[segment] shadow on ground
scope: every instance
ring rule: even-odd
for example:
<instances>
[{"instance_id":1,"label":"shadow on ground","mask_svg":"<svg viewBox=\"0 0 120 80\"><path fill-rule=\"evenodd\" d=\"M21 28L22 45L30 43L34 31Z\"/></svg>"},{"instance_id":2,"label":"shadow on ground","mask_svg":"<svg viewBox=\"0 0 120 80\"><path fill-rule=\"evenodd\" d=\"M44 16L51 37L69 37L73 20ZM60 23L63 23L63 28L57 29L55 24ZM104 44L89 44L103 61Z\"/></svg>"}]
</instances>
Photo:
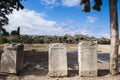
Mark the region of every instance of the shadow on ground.
<instances>
[{"instance_id":1,"label":"shadow on ground","mask_svg":"<svg viewBox=\"0 0 120 80\"><path fill-rule=\"evenodd\" d=\"M110 54L108 53L103 53L105 54L101 53L103 54L99 53L98 54L97 58L103 62L103 64L109 63L110 58ZM110 74L109 67L107 69L99 69L98 72L98 76L104 76ZM120 70L120 53L118 56L118 66ZM109 64L107 65L109 66ZM105 62L107 63L104 63ZM120 73L119 72L119 74L120 74Z\"/></svg>"},{"instance_id":2,"label":"shadow on ground","mask_svg":"<svg viewBox=\"0 0 120 80\"><path fill-rule=\"evenodd\" d=\"M40 76L44 76L48 74L48 52L46 51L40 51L32 50L30 51L25 51L24 54L25 52L24 57L24 67L22 71L21 69L20 73L19 71L17 75L19 76L23 76L24 77L30 75ZM78 53L76 52L68 52L67 54L67 58L68 64L67 62L68 68L68 76L71 77L77 76L79 75L78 72L79 71L78 68ZM98 54L98 59L104 61L109 62L109 54ZM104 76L109 74L109 70L107 69L99 69L98 72L98 76ZM0 78L1 80L5 80L5 76L0 76ZM120 66L120 59L119 60L119 68ZM120 55L118 56L120 57Z\"/></svg>"},{"instance_id":3,"label":"shadow on ground","mask_svg":"<svg viewBox=\"0 0 120 80\"><path fill-rule=\"evenodd\" d=\"M32 51L26 51L24 57L24 64L27 64L23 69L22 71L18 73L18 75L23 76L31 75L40 76L44 76L48 74L48 52L42 51L38 52L40 51L30 50ZM67 62L68 68L68 76L71 77L77 76L79 75L78 70L79 72L78 67L78 53L76 52L68 52L67 55L67 60L68 64ZM98 59L106 62L109 62L109 54L98 54ZM104 76L108 74L109 74L109 70L107 69L99 69L98 72L98 76Z\"/></svg>"},{"instance_id":4,"label":"shadow on ground","mask_svg":"<svg viewBox=\"0 0 120 80\"><path fill-rule=\"evenodd\" d=\"M98 72L98 76L104 76L109 74L110 73L108 69L99 69Z\"/></svg>"},{"instance_id":5,"label":"shadow on ground","mask_svg":"<svg viewBox=\"0 0 120 80\"><path fill-rule=\"evenodd\" d=\"M46 62L47 61L48 63L48 52L46 51L40 51L32 50L30 51L25 51L24 54L24 64L29 62L30 63L37 63Z\"/></svg>"},{"instance_id":6,"label":"shadow on ground","mask_svg":"<svg viewBox=\"0 0 120 80\"><path fill-rule=\"evenodd\" d=\"M109 53L98 53L97 56L98 59L101 60L109 62L110 57Z\"/></svg>"},{"instance_id":7,"label":"shadow on ground","mask_svg":"<svg viewBox=\"0 0 120 80\"><path fill-rule=\"evenodd\" d=\"M34 75L39 76L43 76L48 74L48 52L42 51L43 52L39 52L37 51L34 50L30 51L26 51L24 57L24 64L26 64L22 71L17 74L21 76ZM78 75L78 55L76 54L67 53L67 57L68 63L67 62L68 66L68 76L70 77Z\"/></svg>"},{"instance_id":8,"label":"shadow on ground","mask_svg":"<svg viewBox=\"0 0 120 80\"><path fill-rule=\"evenodd\" d=\"M46 51L39 51L41 52L34 50L30 50L32 51L25 51L24 54L24 66L23 70L21 70L18 74L18 75L23 76L32 75L39 76L43 76L48 74L48 52Z\"/></svg>"},{"instance_id":9,"label":"shadow on ground","mask_svg":"<svg viewBox=\"0 0 120 80\"><path fill-rule=\"evenodd\" d=\"M29 51L26 51L24 57L24 62L25 66L22 71L17 74L21 76L34 75L39 76L43 76L48 74L48 52L43 51L41 52L33 50ZM68 66L68 74L70 77L78 75L78 55L69 53L67 55L68 64L67 62Z\"/></svg>"},{"instance_id":10,"label":"shadow on ground","mask_svg":"<svg viewBox=\"0 0 120 80\"><path fill-rule=\"evenodd\" d=\"M78 53L76 52L68 52L67 55L67 60L68 64L67 62L68 68L68 76L71 77L79 75L78 74Z\"/></svg>"}]
</instances>

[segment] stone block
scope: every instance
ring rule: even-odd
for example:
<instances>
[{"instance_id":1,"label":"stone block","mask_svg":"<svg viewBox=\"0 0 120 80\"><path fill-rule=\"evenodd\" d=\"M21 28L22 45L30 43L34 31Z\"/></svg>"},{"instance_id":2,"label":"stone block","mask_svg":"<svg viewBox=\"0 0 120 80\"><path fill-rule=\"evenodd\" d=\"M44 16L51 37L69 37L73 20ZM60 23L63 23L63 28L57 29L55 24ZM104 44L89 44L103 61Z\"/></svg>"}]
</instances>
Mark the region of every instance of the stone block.
<instances>
[{"instance_id":1,"label":"stone block","mask_svg":"<svg viewBox=\"0 0 120 80\"><path fill-rule=\"evenodd\" d=\"M67 71L67 55L66 48L65 44L59 43L52 43L54 44L50 44L49 47L49 75L53 77L63 77L67 76L68 72Z\"/></svg>"},{"instance_id":2,"label":"stone block","mask_svg":"<svg viewBox=\"0 0 120 80\"><path fill-rule=\"evenodd\" d=\"M16 73L22 69L23 63L24 49L24 45L20 44L4 44L4 51L1 56L1 72L6 73Z\"/></svg>"},{"instance_id":3,"label":"stone block","mask_svg":"<svg viewBox=\"0 0 120 80\"><path fill-rule=\"evenodd\" d=\"M97 41L83 41L79 43L78 46L78 55L79 69L79 75L81 76L88 77L93 76L97 76L97 53L96 49L97 45Z\"/></svg>"}]
</instances>

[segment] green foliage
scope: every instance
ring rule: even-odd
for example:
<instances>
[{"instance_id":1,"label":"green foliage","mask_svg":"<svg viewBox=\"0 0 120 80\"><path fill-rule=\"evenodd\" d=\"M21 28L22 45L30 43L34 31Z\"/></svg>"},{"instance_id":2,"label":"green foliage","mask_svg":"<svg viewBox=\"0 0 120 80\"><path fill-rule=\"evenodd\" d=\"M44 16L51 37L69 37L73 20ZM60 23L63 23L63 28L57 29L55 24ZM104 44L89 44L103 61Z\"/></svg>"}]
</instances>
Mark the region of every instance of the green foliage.
<instances>
[{"instance_id":1,"label":"green foliage","mask_svg":"<svg viewBox=\"0 0 120 80\"><path fill-rule=\"evenodd\" d=\"M21 37L21 39L22 41L20 42L25 43L33 43L33 41L32 37L26 36L25 36Z\"/></svg>"},{"instance_id":2,"label":"green foliage","mask_svg":"<svg viewBox=\"0 0 120 80\"><path fill-rule=\"evenodd\" d=\"M42 39L38 38L34 38L32 42L30 43L44 43L45 42L44 39L40 38Z\"/></svg>"},{"instance_id":3,"label":"green foliage","mask_svg":"<svg viewBox=\"0 0 120 80\"><path fill-rule=\"evenodd\" d=\"M40 43L44 43L44 41L45 40L41 39L37 42Z\"/></svg>"},{"instance_id":4,"label":"green foliage","mask_svg":"<svg viewBox=\"0 0 120 80\"><path fill-rule=\"evenodd\" d=\"M81 0L80 5L84 5L83 10L85 12L90 12L91 7L90 2L90 0ZM92 7L94 11L95 10L100 11L101 9L102 4L102 0L94 0L94 6Z\"/></svg>"},{"instance_id":5,"label":"green foliage","mask_svg":"<svg viewBox=\"0 0 120 80\"><path fill-rule=\"evenodd\" d=\"M16 35L20 35L20 27L18 27L17 30L15 30L11 31L11 35L15 36Z\"/></svg>"},{"instance_id":6,"label":"green foliage","mask_svg":"<svg viewBox=\"0 0 120 80\"><path fill-rule=\"evenodd\" d=\"M14 31L11 32L11 35L19 35L19 33L18 32L14 30Z\"/></svg>"},{"instance_id":7,"label":"green foliage","mask_svg":"<svg viewBox=\"0 0 120 80\"><path fill-rule=\"evenodd\" d=\"M22 43L21 37L19 36L17 36L13 38L9 41L11 42L18 43Z\"/></svg>"},{"instance_id":8,"label":"green foliage","mask_svg":"<svg viewBox=\"0 0 120 80\"><path fill-rule=\"evenodd\" d=\"M13 12L14 9L18 9L16 10L23 9L24 8L22 4L21 3L22 0L0 0L0 18L1 16L0 23L0 27L2 27L4 25L8 24L8 20L9 21L6 15L7 13L7 15Z\"/></svg>"},{"instance_id":9,"label":"green foliage","mask_svg":"<svg viewBox=\"0 0 120 80\"><path fill-rule=\"evenodd\" d=\"M102 0L93 0L95 1L95 5L93 7L94 10L100 11L101 9L102 4Z\"/></svg>"},{"instance_id":10,"label":"green foliage","mask_svg":"<svg viewBox=\"0 0 120 80\"><path fill-rule=\"evenodd\" d=\"M4 36L0 36L0 44L7 43L8 41L8 39Z\"/></svg>"},{"instance_id":11,"label":"green foliage","mask_svg":"<svg viewBox=\"0 0 120 80\"><path fill-rule=\"evenodd\" d=\"M17 30L18 35L20 35L20 27L18 27Z\"/></svg>"},{"instance_id":12,"label":"green foliage","mask_svg":"<svg viewBox=\"0 0 120 80\"><path fill-rule=\"evenodd\" d=\"M110 39L104 38L104 37L100 39L98 39L98 44L110 44Z\"/></svg>"},{"instance_id":13,"label":"green foliage","mask_svg":"<svg viewBox=\"0 0 120 80\"><path fill-rule=\"evenodd\" d=\"M0 31L2 36L8 36L10 34L5 30L7 29L1 28Z\"/></svg>"},{"instance_id":14,"label":"green foliage","mask_svg":"<svg viewBox=\"0 0 120 80\"><path fill-rule=\"evenodd\" d=\"M1 27L5 25L8 24L8 20L9 21L7 17L5 16L6 15L0 12L0 18L1 16L0 23L0 28L3 28Z\"/></svg>"},{"instance_id":15,"label":"green foliage","mask_svg":"<svg viewBox=\"0 0 120 80\"><path fill-rule=\"evenodd\" d=\"M90 0L81 0L81 3L79 4L83 5L84 3L84 6L83 11L88 12L90 12Z\"/></svg>"},{"instance_id":16,"label":"green foliage","mask_svg":"<svg viewBox=\"0 0 120 80\"><path fill-rule=\"evenodd\" d=\"M98 44L110 44L110 39L104 38L100 38L90 37L87 35L78 35L72 36L68 35L62 36L26 36L28 35L21 36L17 35L19 36L9 36L7 37L8 38L4 37L9 40L5 40L5 39L1 41L4 42L2 41L8 42L23 43L29 43L29 44L33 43L37 44L42 43L40 44L45 43L64 43L73 44L77 44L81 41L85 41L96 40L98 41Z\"/></svg>"}]
</instances>

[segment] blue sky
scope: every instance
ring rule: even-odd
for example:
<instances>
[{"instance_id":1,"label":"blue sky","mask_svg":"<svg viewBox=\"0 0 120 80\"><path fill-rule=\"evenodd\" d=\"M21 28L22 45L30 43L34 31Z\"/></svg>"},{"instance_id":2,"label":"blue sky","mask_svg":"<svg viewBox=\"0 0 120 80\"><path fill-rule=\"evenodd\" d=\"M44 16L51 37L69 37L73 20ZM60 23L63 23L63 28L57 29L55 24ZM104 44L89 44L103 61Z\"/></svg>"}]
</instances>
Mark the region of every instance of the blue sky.
<instances>
[{"instance_id":1,"label":"blue sky","mask_svg":"<svg viewBox=\"0 0 120 80\"><path fill-rule=\"evenodd\" d=\"M89 34L90 36L101 37L110 37L109 34L110 34L109 12L109 8L108 1L110 0L103 0L103 3L102 10L99 12L93 10L89 13L82 12L82 7L84 6L80 6L79 3L80 0L26 0L28 1L23 1L22 3L26 9L18 11L14 11L13 14L9 15L8 15L10 22L9 22L10 24L4 27L10 31L16 29L19 25L21 28L21 34L36 35L63 35L68 34L72 35L77 34ZM91 5L95 4L94 3L93 0L91 0ZM120 8L119 6L118 8L118 12L120 12ZM120 1L118 0L119 1L118 4L120 6ZM120 20L120 16L119 14L119 18ZM119 22L120 24L120 21Z\"/></svg>"}]
</instances>

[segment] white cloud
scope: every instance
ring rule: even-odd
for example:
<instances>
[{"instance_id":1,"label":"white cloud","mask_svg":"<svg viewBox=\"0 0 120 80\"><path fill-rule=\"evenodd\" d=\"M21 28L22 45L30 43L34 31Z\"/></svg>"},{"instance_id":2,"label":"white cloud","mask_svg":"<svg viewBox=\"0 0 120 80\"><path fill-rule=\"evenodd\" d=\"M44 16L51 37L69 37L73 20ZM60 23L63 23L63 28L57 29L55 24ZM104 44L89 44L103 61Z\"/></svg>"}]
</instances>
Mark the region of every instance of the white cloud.
<instances>
[{"instance_id":1,"label":"white cloud","mask_svg":"<svg viewBox=\"0 0 120 80\"><path fill-rule=\"evenodd\" d=\"M28 10L25 9L25 10L16 11L12 12L14 13L8 16L9 20L9 25L4 26L7 30L8 31L16 30L19 25L21 29L21 34L36 35L63 35L69 33L74 33L74 31L72 31L68 28L67 27L57 26L60 25L56 23L58 22L54 21L45 19L45 14L41 13L38 13L34 11Z\"/></svg>"},{"instance_id":2,"label":"white cloud","mask_svg":"<svg viewBox=\"0 0 120 80\"><path fill-rule=\"evenodd\" d=\"M65 28L73 26L75 22L73 20L69 19L65 22L60 24L61 27Z\"/></svg>"},{"instance_id":3,"label":"white cloud","mask_svg":"<svg viewBox=\"0 0 120 80\"><path fill-rule=\"evenodd\" d=\"M55 21L51 20L47 20L46 18L46 14L44 13L38 13L34 11L23 9L25 10L15 11L12 13L14 14L8 15L9 21L9 25L3 26L8 30L6 31L12 32L10 31L15 30L19 27L17 26L20 26L21 31L20 29L21 34L34 35L61 35L70 34L68 35L82 34L86 35L87 34L91 36L93 34L92 32L95 32L93 31L91 32L90 30L91 29L84 29L86 28L82 29L81 28L77 29L70 29L70 25L73 24L75 24L73 20L68 19L67 21L63 23L59 23L59 24ZM109 36L105 34L104 36Z\"/></svg>"},{"instance_id":4,"label":"white cloud","mask_svg":"<svg viewBox=\"0 0 120 80\"><path fill-rule=\"evenodd\" d=\"M67 23L70 25L73 25L75 22L73 20L69 19L68 19Z\"/></svg>"},{"instance_id":5,"label":"white cloud","mask_svg":"<svg viewBox=\"0 0 120 80\"><path fill-rule=\"evenodd\" d=\"M73 7L79 5L80 1L81 0L60 0L62 1L56 0L41 0L41 4L45 6L45 8L52 8L57 6L60 5L68 7Z\"/></svg>"},{"instance_id":6,"label":"white cloud","mask_svg":"<svg viewBox=\"0 0 120 80\"><path fill-rule=\"evenodd\" d=\"M87 16L87 22L92 23L94 23L96 21L96 17L91 16Z\"/></svg>"},{"instance_id":7,"label":"white cloud","mask_svg":"<svg viewBox=\"0 0 120 80\"><path fill-rule=\"evenodd\" d=\"M45 6L47 8L52 8L58 5L58 1L56 0L41 0L41 4Z\"/></svg>"},{"instance_id":8,"label":"white cloud","mask_svg":"<svg viewBox=\"0 0 120 80\"><path fill-rule=\"evenodd\" d=\"M88 30L82 30L81 34L88 35L88 33L89 35Z\"/></svg>"},{"instance_id":9,"label":"white cloud","mask_svg":"<svg viewBox=\"0 0 120 80\"><path fill-rule=\"evenodd\" d=\"M104 33L106 34L102 34L102 37L109 38L110 38L110 34Z\"/></svg>"},{"instance_id":10,"label":"white cloud","mask_svg":"<svg viewBox=\"0 0 120 80\"><path fill-rule=\"evenodd\" d=\"M79 5L80 1L81 0L62 0L62 4L63 6L72 7L78 5Z\"/></svg>"}]
</instances>

